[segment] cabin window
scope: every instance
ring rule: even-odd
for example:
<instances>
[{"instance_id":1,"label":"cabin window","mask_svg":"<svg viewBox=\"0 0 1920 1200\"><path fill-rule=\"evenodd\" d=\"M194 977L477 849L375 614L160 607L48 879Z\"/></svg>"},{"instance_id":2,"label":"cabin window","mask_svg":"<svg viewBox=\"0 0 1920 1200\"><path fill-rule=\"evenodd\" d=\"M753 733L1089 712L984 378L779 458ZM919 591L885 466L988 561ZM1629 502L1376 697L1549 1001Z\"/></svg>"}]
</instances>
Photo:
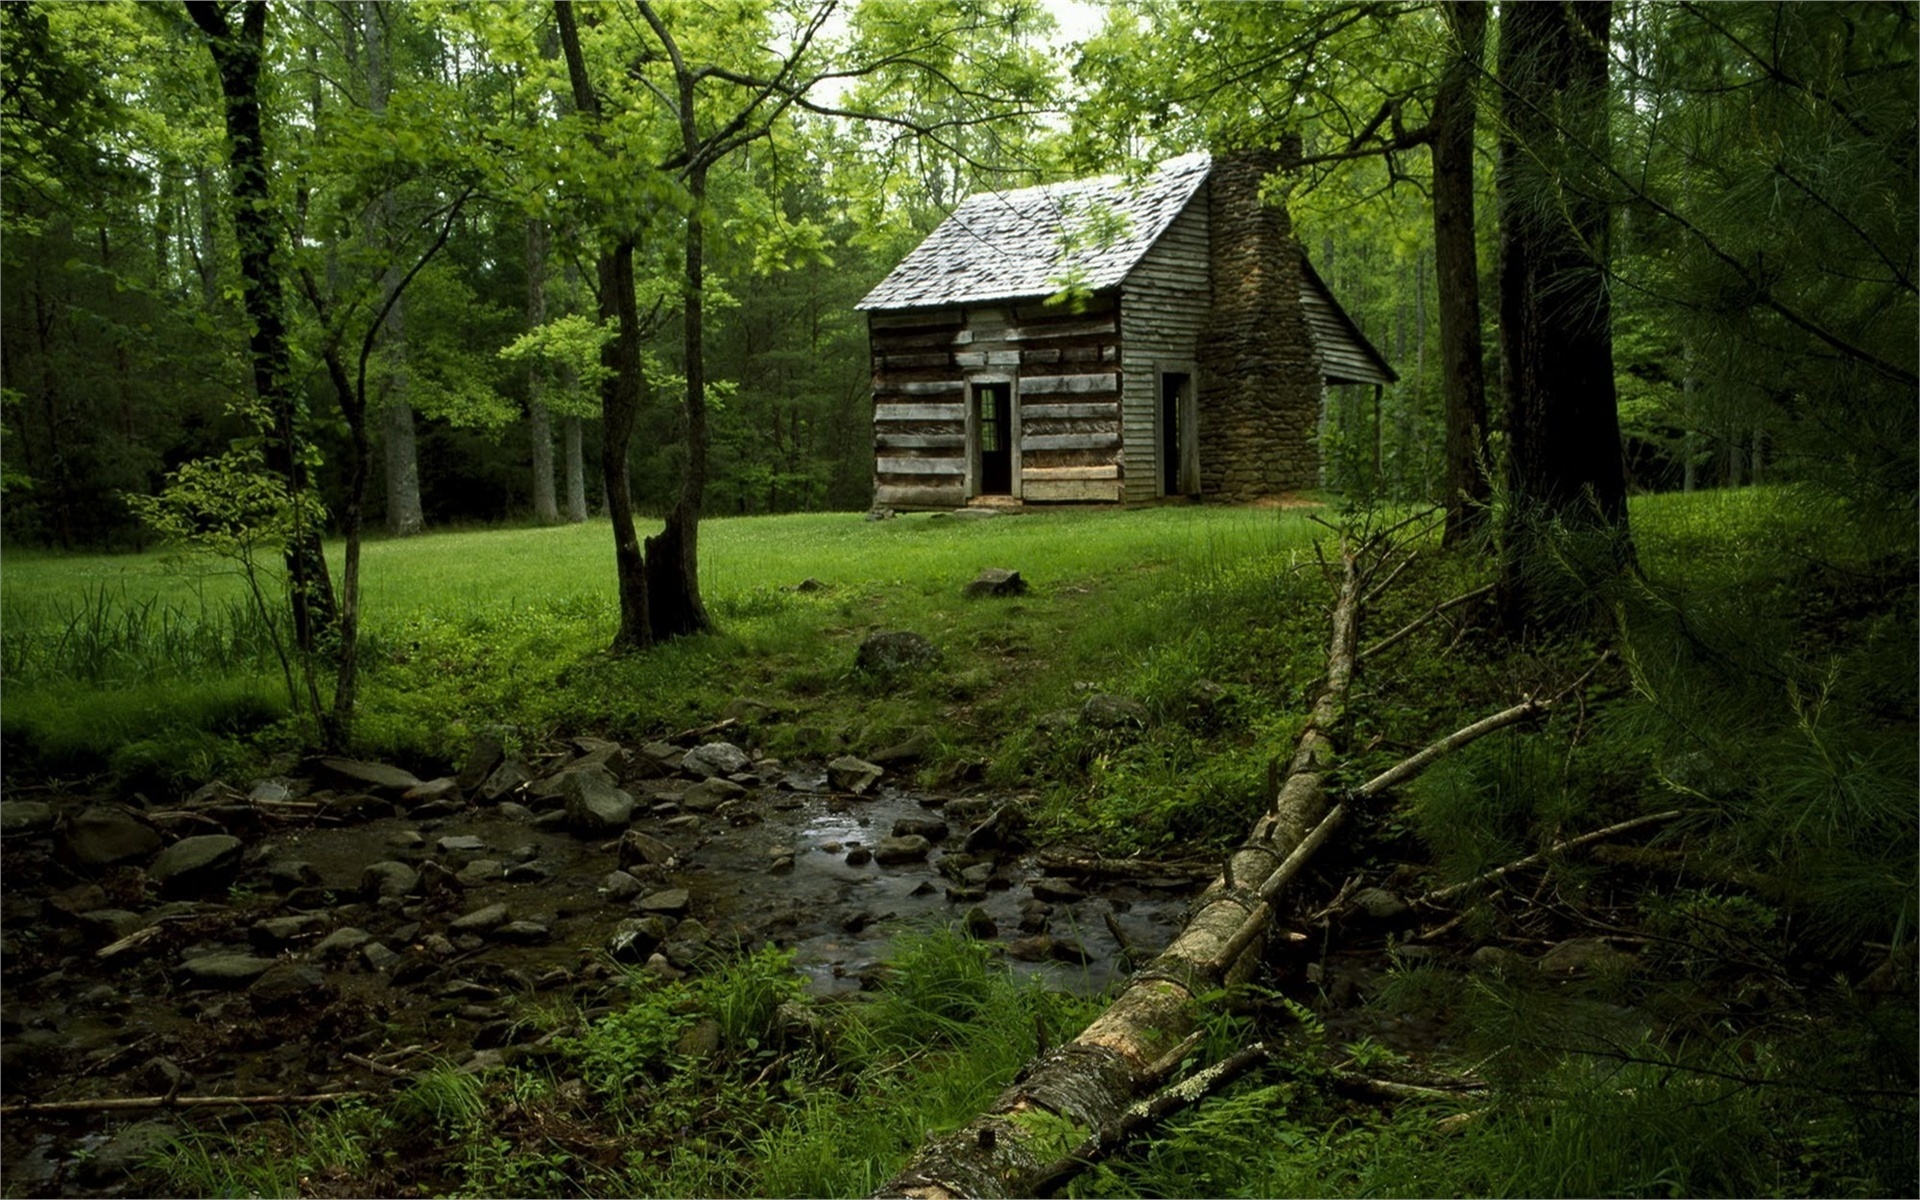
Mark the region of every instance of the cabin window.
<instances>
[{"instance_id":1,"label":"cabin window","mask_svg":"<svg viewBox=\"0 0 1920 1200\"><path fill-rule=\"evenodd\" d=\"M1161 494L1167 496L1185 496L1198 494L1197 422L1192 373L1188 372L1164 371L1160 373L1160 455Z\"/></svg>"}]
</instances>

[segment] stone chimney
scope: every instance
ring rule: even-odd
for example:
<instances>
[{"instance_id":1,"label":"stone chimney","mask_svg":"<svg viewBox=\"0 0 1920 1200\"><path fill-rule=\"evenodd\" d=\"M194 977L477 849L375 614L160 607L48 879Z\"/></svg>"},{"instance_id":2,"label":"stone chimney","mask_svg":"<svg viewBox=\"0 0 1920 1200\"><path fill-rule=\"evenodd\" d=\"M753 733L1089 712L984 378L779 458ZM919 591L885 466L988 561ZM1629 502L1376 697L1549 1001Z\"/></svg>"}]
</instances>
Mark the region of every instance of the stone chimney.
<instances>
[{"instance_id":1,"label":"stone chimney","mask_svg":"<svg viewBox=\"0 0 1920 1200\"><path fill-rule=\"evenodd\" d=\"M1261 182L1299 152L1297 137L1282 145L1293 150L1252 150L1216 154L1208 182L1213 307L1200 343L1198 423L1202 432L1201 481L1203 495L1242 503L1319 484L1318 425L1324 384L1301 299L1304 273L1285 208L1260 202Z\"/></svg>"}]
</instances>

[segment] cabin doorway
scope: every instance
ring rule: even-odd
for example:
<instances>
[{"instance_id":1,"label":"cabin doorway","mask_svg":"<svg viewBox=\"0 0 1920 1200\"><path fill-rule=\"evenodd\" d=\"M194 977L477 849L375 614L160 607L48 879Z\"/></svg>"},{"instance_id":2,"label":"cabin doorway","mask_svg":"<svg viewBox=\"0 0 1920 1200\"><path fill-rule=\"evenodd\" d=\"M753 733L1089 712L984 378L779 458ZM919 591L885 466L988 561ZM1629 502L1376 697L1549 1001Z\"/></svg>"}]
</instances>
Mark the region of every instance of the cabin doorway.
<instances>
[{"instance_id":1,"label":"cabin doorway","mask_svg":"<svg viewBox=\"0 0 1920 1200\"><path fill-rule=\"evenodd\" d=\"M979 495L1010 495L1012 488L1012 443L1011 416L1012 396L1010 383L979 383L974 385L977 453L976 474Z\"/></svg>"},{"instance_id":2,"label":"cabin doorway","mask_svg":"<svg viewBox=\"0 0 1920 1200\"><path fill-rule=\"evenodd\" d=\"M1160 457L1162 494L1168 496L1185 496L1197 493L1197 476L1196 407L1191 373L1166 371L1160 374Z\"/></svg>"}]
</instances>

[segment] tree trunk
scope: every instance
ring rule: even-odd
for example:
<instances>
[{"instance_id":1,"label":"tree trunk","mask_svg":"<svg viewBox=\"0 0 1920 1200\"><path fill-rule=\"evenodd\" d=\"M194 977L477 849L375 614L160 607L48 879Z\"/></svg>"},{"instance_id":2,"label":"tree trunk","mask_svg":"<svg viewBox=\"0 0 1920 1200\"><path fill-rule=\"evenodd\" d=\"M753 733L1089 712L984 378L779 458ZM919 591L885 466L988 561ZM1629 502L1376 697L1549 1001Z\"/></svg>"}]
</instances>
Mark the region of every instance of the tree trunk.
<instances>
[{"instance_id":1,"label":"tree trunk","mask_svg":"<svg viewBox=\"0 0 1920 1200\"><path fill-rule=\"evenodd\" d=\"M1498 179L1501 225L1501 347L1509 445L1509 498L1503 571L1503 609L1512 632L1537 626L1544 617L1541 588L1554 572L1553 527L1598 531L1611 540L1611 552L1621 563L1631 558L1611 346L1610 309L1605 274L1609 211L1596 189L1581 186L1606 153L1608 3L1576 0L1570 3L1516 5L1503 12L1499 54L1504 116Z\"/></svg>"},{"instance_id":2,"label":"tree trunk","mask_svg":"<svg viewBox=\"0 0 1920 1200\"><path fill-rule=\"evenodd\" d=\"M267 7L263 0L250 0L243 6L241 27L234 30L222 6L212 0L188 0L186 7L207 41L221 82L228 142L228 185L242 276L242 300L249 322L249 359L268 469L280 477L297 512L308 511L302 501L309 489L299 444L297 394L291 382L282 282L277 262L279 218L272 207L260 92ZM291 606L297 643L304 652L312 652L337 619L337 609L321 541L321 529L302 522L291 536L286 552Z\"/></svg>"},{"instance_id":3,"label":"tree trunk","mask_svg":"<svg viewBox=\"0 0 1920 1200\"><path fill-rule=\"evenodd\" d=\"M405 329L402 303L393 302L382 330L387 352L386 386L382 411L386 522L389 533L397 537L415 536L424 530L414 415L408 400ZM360 11L366 49L369 113L376 123L384 122L393 75L382 11L372 0L362 0ZM389 190L369 212L368 229L370 236L382 226L390 230L396 220L393 195ZM382 285L389 298L399 286L401 271L396 263L388 268Z\"/></svg>"},{"instance_id":4,"label":"tree trunk","mask_svg":"<svg viewBox=\"0 0 1920 1200\"><path fill-rule=\"evenodd\" d=\"M567 519L569 523L584 523L588 517L584 468L582 417L569 413L562 421L564 450L565 479L567 496Z\"/></svg>"},{"instance_id":5,"label":"tree trunk","mask_svg":"<svg viewBox=\"0 0 1920 1200\"><path fill-rule=\"evenodd\" d=\"M703 316L705 165L697 161L688 170L690 206L686 230L683 290L686 453L679 496L660 534L646 540L646 578L653 637L658 641L712 629L701 598L698 579L698 529L704 498L708 443L705 397ZM690 78L682 85L682 111L691 115L693 100Z\"/></svg>"},{"instance_id":6,"label":"tree trunk","mask_svg":"<svg viewBox=\"0 0 1920 1200\"><path fill-rule=\"evenodd\" d=\"M542 367L531 361L528 370L528 406L534 511L537 522L543 525L557 524L559 519L555 490L551 417L544 401L544 381ZM526 249L527 301L527 327L529 331L537 330L546 320L545 282L547 242L545 222L533 217L528 224Z\"/></svg>"},{"instance_id":7,"label":"tree trunk","mask_svg":"<svg viewBox=\"0 0 1920 1200\"><path fill-rule=\"evenodd\" d=\"M1249 970L1261 949L1260 928L1247 933L1248 920L1264 907L1258 891L1327 816L1326 775L1332 766L1355 660L1362 578L1355 556L1349 552L1334 614L1326 679L1307 726L1298 739L1287 777L1271 808L1197 903L1195 915L1174 942L1134 978L1108 1009L1071 1042L1041 1057L980 1116L954 1133L924 1145L907 1167L876 1194L929 1198L1031 1195L1054 1166L1053 1133L1063 1131L1059 1117L1078 1127L1068 1144L1118 1118L1143 1088L1164 1072L1161 1059L1179 1048L1202 1016L1199 997Z\"/></svg>"},{"instance_id":8,"label":"tree trunk","mask_svg":"<svg viewBox=\"0 0 1920 1200\"><path fill-rule=\"evenodd\" d=\"M597 262L600 319L614 328L614 335L602 349L602 362L608 373L601 386L603 440L602 459L608 510L614 532L617 588L621 618L612 646L617 650L644 649L652 644L652 625L649 618L649 572L633 523L627 453L641 392L640 330L634 290L634 241L631 232L604 234ZM572 4L567 0L555 0L556 20L576 108L597 125L588 133L596 148L604 150L604 140L597 128L602 109L585 66Z\"/></svg>"},{"instance_id":9,"label":"tree trunk","mask_svg":"<svg viewBox=\"0 0 1920 1200\"><path fill-rule=\"evenodd\" d=\"M1474 136L1477 109L1475 85L1484 48L1486 15L1485 0L1464 0L1442 7L1457 49L1444 74L1436 100L1432 149L1434 235L1444 422L1445 545L1456 546L1468 540L1481 527L1490 490L1484 467L1486 458L1486 403L1475 223Z\"/></svg>"}]
</instances>

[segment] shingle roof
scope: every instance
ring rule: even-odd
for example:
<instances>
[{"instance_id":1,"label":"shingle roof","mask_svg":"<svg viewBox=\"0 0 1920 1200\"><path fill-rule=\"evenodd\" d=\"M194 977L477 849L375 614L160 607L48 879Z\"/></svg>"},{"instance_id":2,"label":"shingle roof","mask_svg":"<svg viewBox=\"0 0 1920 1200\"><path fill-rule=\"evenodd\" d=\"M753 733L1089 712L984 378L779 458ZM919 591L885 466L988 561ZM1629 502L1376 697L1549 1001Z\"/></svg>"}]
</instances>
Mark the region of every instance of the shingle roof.
<instances>
[{"instance_id":1,"label":"shingle roof","mask_svg":"<svg viewBox=\"0 0 1920 1200\"><path fill-rule=\"evenodd\" d=\"M1050 295L1060 290L1069 275L1077 285L1097 290L1119 284L1171 223L1207 177L1212 160L1200 152L1167 160L1137 185L1114 176L970 196L855 307L862 310L924 307Z\"/></svg>"}]
</instances>

